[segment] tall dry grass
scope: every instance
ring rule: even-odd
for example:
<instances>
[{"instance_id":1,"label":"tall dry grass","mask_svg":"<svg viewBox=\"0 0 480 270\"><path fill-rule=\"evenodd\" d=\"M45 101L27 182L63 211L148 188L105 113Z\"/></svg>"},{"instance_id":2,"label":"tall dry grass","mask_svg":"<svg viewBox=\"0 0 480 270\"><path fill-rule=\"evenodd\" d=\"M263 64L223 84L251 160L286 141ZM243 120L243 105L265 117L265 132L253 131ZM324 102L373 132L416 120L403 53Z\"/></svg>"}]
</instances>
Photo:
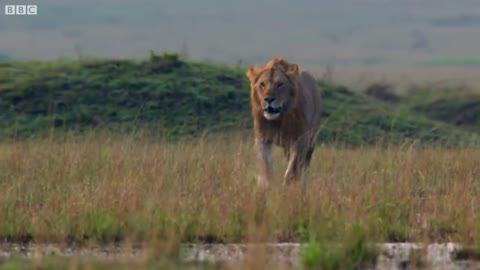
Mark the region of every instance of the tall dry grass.
<instances>
[{"instance_id":1,"label":"tall dry grass","mask_svg":"<svg viewBox=\"0 0 480 270\"><path fill-rule=\"evenodd\" d=\"M276 181L265 196L254 193L255 173L255 157L251 139L234 135L185 143L171 144L131 138L117 139L104 135L93 135L59 142L47 139L0 144L0 234L10 240L16 241L31 238L38 242L91 241L96 242L122 240L177 243L183 241L306 241L313 238L339 242L354 227L363 226L368 241L456 241L470 244L480 241L480 151L472 149L447 150L439 148L422 149L411 146L374 147L350 149L337 149L333 147L319 147L314 154L305 192L299 187L286 188L280 185L285 163L280 151L274 151Z\"/></svg>"}]
</instances>

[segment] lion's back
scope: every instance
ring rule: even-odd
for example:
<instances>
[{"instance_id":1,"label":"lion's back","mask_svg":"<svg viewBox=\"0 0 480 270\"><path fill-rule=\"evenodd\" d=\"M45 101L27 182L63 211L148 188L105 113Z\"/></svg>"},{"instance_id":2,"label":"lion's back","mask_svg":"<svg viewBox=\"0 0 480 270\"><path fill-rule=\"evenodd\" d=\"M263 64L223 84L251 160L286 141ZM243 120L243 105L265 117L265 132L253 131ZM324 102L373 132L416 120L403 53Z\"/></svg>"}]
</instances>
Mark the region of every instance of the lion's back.
<instances>
[{"instance_id":1,"label":"lion's back","mask_svg":"<svg viewBox=\"0 0 480 270\"><path fill-rule=\"evenodd\" d=\"M310 128L314 128L319 127L320 123L321 114L322 108L322 99L319 87L314 77L310 73L306 71L302 71L299 78L300 86L300 90L304 98L305 102L303 108L306 119L308 124Z\"/></svg>"}]
</instances>

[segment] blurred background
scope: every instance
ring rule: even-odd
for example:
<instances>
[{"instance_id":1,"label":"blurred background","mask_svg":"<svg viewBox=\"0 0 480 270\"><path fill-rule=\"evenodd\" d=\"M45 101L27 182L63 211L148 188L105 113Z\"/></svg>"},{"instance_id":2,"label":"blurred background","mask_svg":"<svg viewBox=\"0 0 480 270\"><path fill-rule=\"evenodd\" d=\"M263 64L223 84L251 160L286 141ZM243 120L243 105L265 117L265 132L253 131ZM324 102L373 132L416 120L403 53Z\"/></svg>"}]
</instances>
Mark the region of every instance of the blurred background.
<instances>
[{"instance_id":1,"label":"blurred background","mask_svg":"<svg viewBox=\"0 0 480 270\"><path fill-rule=\"evenodd\" d=\"M432 76L432 71L437 76L476 77L472 69L480 67L480 54L478 50L480 42L480 10L478 0L300 0L296 1L276 0L250 0L236 1L214 0L170 0L115 1L97 0L69 1L56 0L34 0L38 7L38 16L4 16L0 16L0 60L48 59L94 57L111 58L131 58L144 57L151 48L157 51L175 51L192 60L210 61L246 65L263 62L274 55L283 55L318 73L324 72L327 66L342 72L344 78L360 72L382 73L385 77L390 74L415 76L419 79ZM18 4L18 0L1 0L6 4Z\"/></svg>"}]
</instances>

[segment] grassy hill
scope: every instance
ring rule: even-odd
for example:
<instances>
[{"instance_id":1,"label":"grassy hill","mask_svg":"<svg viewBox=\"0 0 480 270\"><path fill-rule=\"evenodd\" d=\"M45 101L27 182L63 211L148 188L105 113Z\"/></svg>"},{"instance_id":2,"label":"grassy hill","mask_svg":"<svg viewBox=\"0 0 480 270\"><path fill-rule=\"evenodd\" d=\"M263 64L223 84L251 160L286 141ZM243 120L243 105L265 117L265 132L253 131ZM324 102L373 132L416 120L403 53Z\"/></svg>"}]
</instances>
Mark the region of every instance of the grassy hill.
<instances>
[{"instance_id":1,"label":"grassy hill","mask_svg":"<svg viewBox=\"0 0 480 270\"><path fill-rule=\"evenodd\" d=\"M247 131L251 126L248 84L244 68L183 61L174 53L158 55L152 52L149 58L139 61L124 59L97 59L73 61L31 62L0 62L0 138L29 138L47 133L53 128L58 131L73 130L82 131L94 129L130 132L135 129L154 131L159 136L169 139L177 139L186 136L198 136L204 132ZM319 81L324 99L324 129L319 140L324 143L345 143L349 145L371 144L381 141L402 143L406 141L420 140L425 143L458 144L478 142L478 134L473 130L456 126L451 120L438 113L437 107L422 103L422 99L411 95L408 102L391 103L374 98L325 81ZM477 110L470 122L473 126L478 123L479 115Z\"/></svg>"}]
</instances>

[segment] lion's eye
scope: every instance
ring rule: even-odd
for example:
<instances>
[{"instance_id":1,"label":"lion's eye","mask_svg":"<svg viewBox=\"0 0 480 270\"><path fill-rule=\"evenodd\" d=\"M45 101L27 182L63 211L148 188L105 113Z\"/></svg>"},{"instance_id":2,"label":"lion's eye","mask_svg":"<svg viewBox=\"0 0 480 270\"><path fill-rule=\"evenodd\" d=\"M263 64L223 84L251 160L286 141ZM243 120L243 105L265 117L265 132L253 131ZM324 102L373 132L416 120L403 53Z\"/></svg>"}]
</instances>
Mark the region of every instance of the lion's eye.
<instances>
[{"instance_id":1,"label":"lion's eye","mask_svg":"<svg viewBox=\"0 0 480 270\"><path fill-rule=\"evenodd\" d=\"M263 89L265 85L262 81L259 85L261 89Z\"/></svg>"},{"instance_id":2,"label":"lion's eye","mask_svg":"<svg viewBox=\"0 0 480 270\"><path fill-rule=\"evenodd\" d=\"M277 88L281 88L284 84L282 82L278 82L280 83L277 83Z\"/></svg>"}]
</instances>

